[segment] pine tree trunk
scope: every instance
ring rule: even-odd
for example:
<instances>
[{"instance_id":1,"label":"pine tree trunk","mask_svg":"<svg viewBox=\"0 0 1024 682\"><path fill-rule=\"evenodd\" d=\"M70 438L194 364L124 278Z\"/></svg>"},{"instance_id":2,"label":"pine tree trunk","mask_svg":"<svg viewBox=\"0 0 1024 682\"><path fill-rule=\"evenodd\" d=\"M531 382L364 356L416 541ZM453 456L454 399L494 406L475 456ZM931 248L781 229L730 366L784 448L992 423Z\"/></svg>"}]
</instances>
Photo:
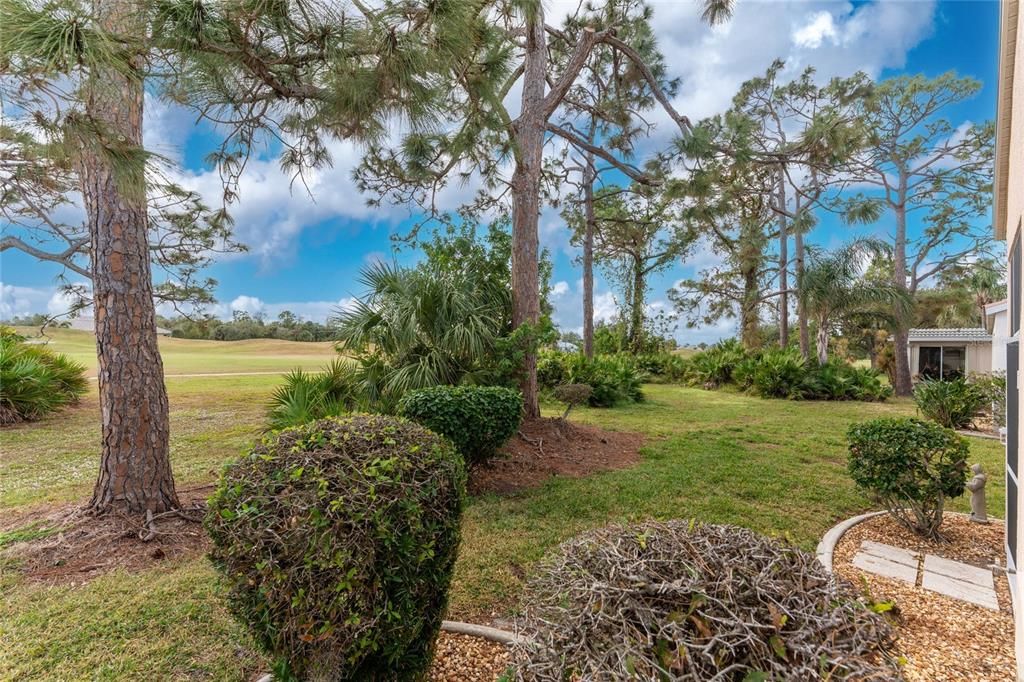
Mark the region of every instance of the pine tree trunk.
<instances>
[{"instance_id":1,"label":"pine tree trunk","mask_svg":"<svg viewBox=\"0 0 1024 682\"><path fill-rule=\"evenodd\" d=\"M780 213L779 218L779 342L780 348L787 348L789 341L789 305L788 282L788 228L786 216ZM785 181L780 168L778 183L777 195L780 208L785 209L786 204Z\"/></svg>"},{"instance_id":2,"label":"pine tree trunk","mask_svg":"<svg viewBox=\"0 0 1024 682\"><path fill-rule=\"evenodd\" d=\"M179 507L170 463L168 401L164 382L162 361L158 350L148 241L147 203L142 180L133 181L118 173L95 140L85 140L81 157L81 183L90 237L102 431L101 464L90 507L100 513L119 507L131 513L160 512ZM108 68L93 74L88 86L87 114L96 122L99 135L111 146L142 145L143 87L141 76L133 77ZM96 4L104 28L114 34L137 35L134 4L127 0L109 0Z\"/></svg>"},{"instance_id":3,"label":"pine tree trunk","mask_svg":"<svg viewBox=\"0 0 1024 682\"><path fill-rule=\"evenodd\" d=\"M743 271L744 284L743 299L741 305L741 341L744 348L749 351L757 349L760 344L758 333L759 324L758 315L758 299L759 295L757 278L754 270L748 268Z\"/></svg>"},{"instance_id":4,"label":"pine tree trunk","mask_svg":"<svg viewBox=\"0 0 1024 682\"><path fill-rule=\"evenodd\" d=\"M593 271L594 263L594 240L596 228L596 219L594 211L594 199L593 194L595 178L593 154L588 154L584 182L584 213L585 221L583 251L583 343L585 356L589 359L594 358L594 275Z\"/></svg>"},{"instance_id":5,"label":"pine tree trunk","mask_svg":"<svg viewBox=\"0 0 1024 682\"><path fill-rule=\"evenodd\" d=\"M541 106L545 92L547 56L542 9L540 5L527 21L525 65L524 69L521 113L514 130L517 153L516 165L511 183L513 200L512 233L512 273L513 327L538 324L540 314L539 279L539 243L538 230L540 190L545 124L545 118ZM524 415L528 418L540 417L537 377L537 354L531 350L524 357L520 386L524 401Z\"/></svg>"},{"instance_id":6,"label":"pine tree trunk","mask_svg":"<svg viewBox=\"0 0 1024 682\"><path fill-rule=\"evenodd\" d=\"M633 353L641 353L643 349L643 338L644 308L646 284L643 263L639 258L635 258L633 265L633 274L630 328L629 333L629 347Z\"/></svg>"},{"instance_id":7,"label":"pine tree trunk","mask_svg":"<svg viewBox=\"0 0 1024 682\"><path fill-rule=\"evenodd\" d=\"M906 397L912 395L912 381L909 363L909 351L908 347L910 320L898 316L894 333L895 379L894 393L898 396ZM893 285L905 291L910 292L907 281L906 254L906 212L903 201L906 193L906 176L901 173L899 189L900 203L895 207L896 223L896 234L893 254L894 262Z\"/></svg>"},{"instance_id":8,"label":"pine tree trunk","mask_svg":"<svg viewBox=\"0 0 1024 682\"><path fill-rule=\"evenodd\" d=\"M797 308L799 332L799 342L801 355L806 360L810 360L810 348L809 327L806 310L798 297ZM796 287L799 292L801 287L804 270L805 254L803 235L798 229L794 234L795 266Z\"/></svg>"}]
</instances>

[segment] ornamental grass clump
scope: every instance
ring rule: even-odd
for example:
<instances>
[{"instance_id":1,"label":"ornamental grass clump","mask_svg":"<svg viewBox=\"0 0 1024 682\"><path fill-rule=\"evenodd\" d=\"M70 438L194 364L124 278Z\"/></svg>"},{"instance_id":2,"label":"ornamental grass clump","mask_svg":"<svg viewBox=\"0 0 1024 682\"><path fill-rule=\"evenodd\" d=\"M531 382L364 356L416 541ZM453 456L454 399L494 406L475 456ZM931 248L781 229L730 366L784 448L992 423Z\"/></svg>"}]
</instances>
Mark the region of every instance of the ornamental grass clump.
<instances>
[{"instance_id":1,"label":"ornamental grass clump","mask_svg":"<svg viewBox=\"0 0 1024 682\"><path fill-rule=\"evenodd\" d=\"M325 419L269 435L246 456L226 468L210 502L206 525L213 541L212 560L228 585L228 606L272 660L277 679L310 682L325 680L382 681L419 679L429 665L444 612L458 544L466 474L462 459L447 440L411 422L377 414Z\"/></svg>"},{"instance_id":2,"label":"ornamental grass clump","mask_svg":"<svg viewBox=\"0 0 1024 682\"><path fill-rule=\"evenodd\" d=\"M497 452L518 430L522 419L523 401L520 392L509 388L493 386L438 386L409 392L399 402L399 414L443 436L449 438L468 463L477 464L492 458Z\"/></svg>"},{"instance_id":3,"label":"ornamental grass clump","mask_svg":"<svg viewBox=\"0 0 1024 682\"><path fill-rule=\"evenodd\" d=\"M523 638L513 651L517 679L532 681L593 680L613 681L656 680L696 681L715 680L899 680L902 676L890 653L895 639L890 625L859 598L852 588L831 576L811 554L743 528L675 520L626 526L616 525L590 531L564 543L543 561L528 585L523 604Z\"/></svg>"},{"instance_id":4,"label":"ornamental grass clump","mask_svg":"<svg viewBox=\"0 0 1024 682\"><path fill-rule=\"evenodd\" d=\"M966 439L936 423L910 418L880 418L851 426L848 432L849 454L848 469L856 485L877 499L901 525L922 536L939 540L945 500L964 494L968 475L967 458L970 450Z\"/></svg>"}]
</instances>

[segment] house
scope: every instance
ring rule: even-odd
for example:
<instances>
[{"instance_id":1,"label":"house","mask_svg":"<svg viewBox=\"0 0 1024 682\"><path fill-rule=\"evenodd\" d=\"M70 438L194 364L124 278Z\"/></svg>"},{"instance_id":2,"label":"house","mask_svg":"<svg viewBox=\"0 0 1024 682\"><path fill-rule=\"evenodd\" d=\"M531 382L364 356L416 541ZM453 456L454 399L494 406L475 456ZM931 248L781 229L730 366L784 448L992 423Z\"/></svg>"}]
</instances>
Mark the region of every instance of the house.
<instances>
[{"instance_id":1,"label":"house","mask_svg":"<svg viewBox=\"0 0 1024 682\"><path fill-rule=\"evenodd\" d=\"M1003 300L985 305L985 313L988 331L992 336L992 372L1006 372L1006 347L1010 337L1009 330L1008 300Z\"/></svg>"},{"instance_id":2,"label":"house","mask_svg":"<svg viewBox=\"0 0 1024 682\"><path fill-rule=\"evenodd\" d=\"M1024 210L1024 20L1020 0L1003 0L1001 9L993 217L995 236L1007 242L1009 283L1005 362L1007 373L1007 436L1005 474L1006 478L1006 548L1008 573L1013 605L1016 638L1017 680L1024 681L1024 583L1021 572L1019 549L1024 545L1024 525L1019 522L1018 513L1024 501L1024 489L1020 484L1021 473L1019 451L1024 421L1021 417L1023 387L1019 377L1022 308L1024 304L1022 249Z\"/></svg>"},{"instance_id":3,"label":"house","mask_svg":"<svg viewBox=\"0 0 1024 682\"><path fill-rule=\"evenodd\" d=\"M87 317L82 316L71 319L69 325L71 329L93 332L95 331L95 319L92 317ZM158 326L156 329L157 336L172 336L172 331Z\"/></svg>"},{"instance_id":4,"label":"house","mask_svg":"<svg viewBox=\"0 0 1024 682\"><path fill-rule=\"evenodd\" d=\"M993 336L986 328L940 328L938 329L911 329L908 338L908 347L911 371L916 379L948 379L965 376L971 373L988 373L993 371Z\"/></svg>"}]
</instances>

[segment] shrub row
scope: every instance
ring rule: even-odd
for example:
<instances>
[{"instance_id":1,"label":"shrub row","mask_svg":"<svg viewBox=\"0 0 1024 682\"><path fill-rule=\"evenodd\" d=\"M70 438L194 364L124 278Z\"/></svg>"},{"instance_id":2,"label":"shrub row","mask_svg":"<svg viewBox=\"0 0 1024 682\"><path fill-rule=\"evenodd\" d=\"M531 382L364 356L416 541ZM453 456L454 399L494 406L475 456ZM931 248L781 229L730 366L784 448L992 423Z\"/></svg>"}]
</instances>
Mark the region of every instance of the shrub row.
<instances>
[{"instance_id":1,"label":"shrub row","mask_svg":"<svg viewBox=\"0 0 1024 682\"><path fill-rule=\"evenodd\" d=\"M85 376L85 367L62 354L55 353L43 346L28 344L25 339L9 328L0 327L0 426L38 419L53 411L78 400L87 390L88 382Z\"/></svg>"},{"instance_id":2,"label":"shrub row","mask_svg":"<svg viewBox=\"0 0 1024 682\"><path fill-rule=\"evenodd\" d=\"M587 384L592 390L588 403L594 407L610 407L624 403L643 401L642 385L646 378L646 374L633 356L624 354L612 355L600 355L589 361L583 354L546 350L540 353L538 359L538 382L542 389L551 390L558 386L568 384Z\"/></svg>"},{"instance_id":3,"label":"shrub row","mask_svg":"<svg viewBox=\"0 0 1024 682\"><path fill-rule=\"evenodd\" d=\"M869 368L859 368L835 358L824 364L805 360L795 348L774 349L746 352L736 340L728 340L690 358L685 371L685 381L692 385L713 389L730 384L764 398L881 401L892 395L890 387L883 383L881 374Z\"/></svg>"}]
</instances>

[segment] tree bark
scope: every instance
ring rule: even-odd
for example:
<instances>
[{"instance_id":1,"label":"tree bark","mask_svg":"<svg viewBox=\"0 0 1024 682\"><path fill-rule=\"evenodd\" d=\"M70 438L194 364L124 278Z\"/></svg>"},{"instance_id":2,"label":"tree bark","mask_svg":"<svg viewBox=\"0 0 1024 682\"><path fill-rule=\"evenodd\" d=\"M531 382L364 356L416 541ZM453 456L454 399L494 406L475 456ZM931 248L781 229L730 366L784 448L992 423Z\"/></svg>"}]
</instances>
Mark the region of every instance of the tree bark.
<instances>
[{"instance_id":1,"label":"tree bark","mask_svg":"<svg viewBox=\"0 0 1024 682\"><path fill-rule=\"evenodd\" d=\"M161 512L180 507L176 495L169 454L169 416L162 362L158 349L148 242L147 203L141 169L126 179L124 169L116 169L104 147L142 146L143 93L142 73L125 74L114 69L97 69L87 84L86 114L95 121L100 140L84 138L80 163L82 192L90 238L102 432L101 464L90 507L100 513L119 507L131 513ZM139 34L134 5L130 0L108 0L96 3L102 27L113 34L132 35Z\"/></svg>"},{"instance_id":2,"label":"tree bark","mask_svg":"<svg viewBox=\"0 0 1024 682\"><path fill-rule=\"evenodd\" d=\"M907 188L906 174L901 171L898 192L899 202L894 208L896 220L896 231L893 255L894 260L893 283L896 287L910 293L907 280L906 255L906 216L905 199ZM895 395L905 397L912 395L912 381L909 363L909 352L908 345L910 321L898 315L894 335L895 384L894 389Z\"/></svg>"},{"instance_id":3,"label":"tree bark","mask_svg":"<svg viewBox=\"0 0 1024 682\"><path fill-rule=\"evenodd\" d=\"M810 344L808 319L805 308L798 296L797 303L797 308L799 332L799 341L801 356L808 361L810 357ZM796 290L801 290L805 265L805 253L803 235L798 229L794 235L795 263Z\"/></svg>"},{"instance_id":4,"label":"tree bark","mask_svg":"<svg viewBox=\"0 0 1024 682\"><path fill-rule=\"evenodd\" d=\"M513 201L512 230L512 274L513 328L538 324L540 313L539 288L539 242L538 231L541 171L546 118L543 108L547 62L547 51L542 8L539 3L526 24L526 48L520 116L515 125L514 134L517 151L516 164L511 183ZM540 417L536 370L537 362L536 352L530 347L524 357L520 386L524 401L524 415L528 418Z\"/></svg>"},{"instance_id":5,"label":"tree bark","mask_svg":"<svg viewBox=\"0 0 1024 682\"><path fill-rule=\"evenodd\" d=\"M583 251L583 343L585 356L589 359L594 358L594 240L596 228L596 219L594 209L594 198L593 194L595 178L594 158L592 152L586 156L587 167L585 171L584 184L584 213L585 221Z\"/></svg>"},{"instance_id":6,"label":"tree bark","mask_svg":"<svg viewBox=\"0 0 1024 682\"><path fill-rule=\"evenodd\" d=\"M819 319L816 337L817 357L819 364L824 364L828 362L829 331L828 326L828 321L825 319Z\"/></svg>"},{"instance_id":7,"label":"tree bark","mask_svg":"<svg viewBox=\"0 0 1024 682\"><path fill-rule=\"evenodd\" d=\"M644 307L646 284L646 280L643 261L638 257L634 257L633 268L632 298L630 311L629 346L633 353L641 353L643 349L643 339Z\"/></svg>"},{"instance_id":8,"label":"tree bark","mask_svg":"<svg viewBox=\"0 0 1024 682\"><path fill-rule=\"evenodd\" d=\"M786 216L780 212L779 217L779 348L786 348L789 343L789 311L788 282L788 226ZM786 203L785 180L780 168L778 181L777 198L781 209L785 209Z\"/></svg>"}]
</instances>

